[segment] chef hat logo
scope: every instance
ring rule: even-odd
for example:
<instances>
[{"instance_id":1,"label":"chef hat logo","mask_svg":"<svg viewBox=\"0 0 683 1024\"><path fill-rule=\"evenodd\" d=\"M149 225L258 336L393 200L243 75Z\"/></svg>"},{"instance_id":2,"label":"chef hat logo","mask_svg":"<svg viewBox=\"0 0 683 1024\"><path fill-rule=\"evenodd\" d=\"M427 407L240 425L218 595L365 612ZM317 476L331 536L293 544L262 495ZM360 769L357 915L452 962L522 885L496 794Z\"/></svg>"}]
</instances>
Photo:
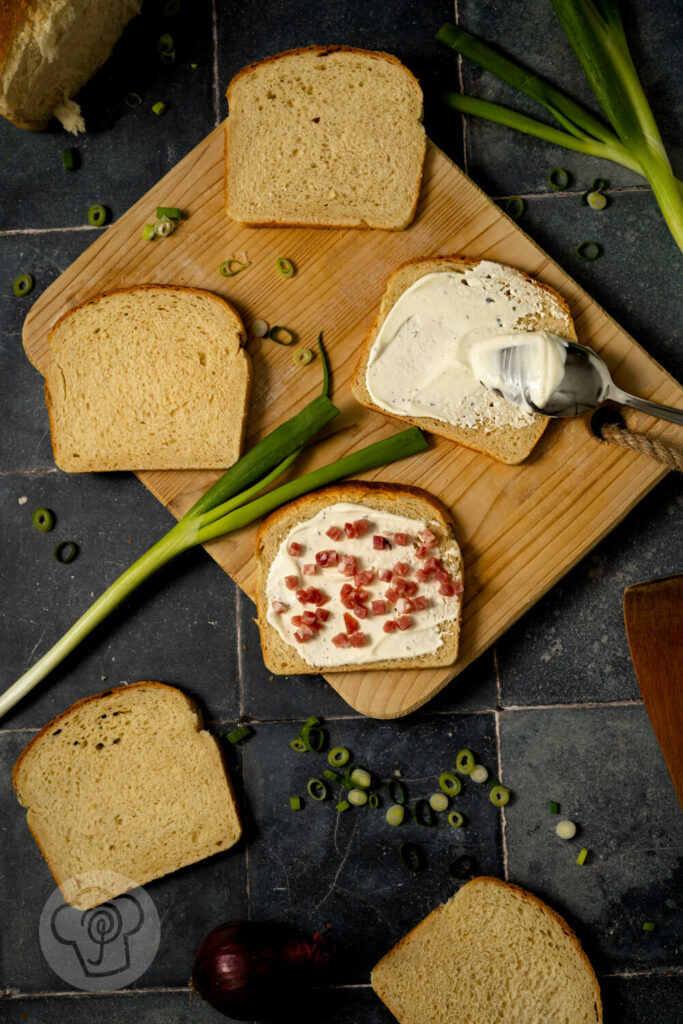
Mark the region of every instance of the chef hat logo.
<instances>
[{"instance_id":1,"label":"chef hat logo","mask_svg":"<svg viewBox=\"0 0 683 1024\"><path fill-rule=\"evenodd\" d=\"M39 929L41 948L48 963L61 978L77 988L92 991L125 987L137 978L148 968L157 952L160 938L160 922L154 903L146 892L131 881L111 872L90 872L64 884L52 894L44 906ZM104 902L106 896L123 888L130 890ZM78 908L94 902L101 904L84 910ZM69 904L64 900L64 892L69 896Z\"/></svg>"}]
</instances>

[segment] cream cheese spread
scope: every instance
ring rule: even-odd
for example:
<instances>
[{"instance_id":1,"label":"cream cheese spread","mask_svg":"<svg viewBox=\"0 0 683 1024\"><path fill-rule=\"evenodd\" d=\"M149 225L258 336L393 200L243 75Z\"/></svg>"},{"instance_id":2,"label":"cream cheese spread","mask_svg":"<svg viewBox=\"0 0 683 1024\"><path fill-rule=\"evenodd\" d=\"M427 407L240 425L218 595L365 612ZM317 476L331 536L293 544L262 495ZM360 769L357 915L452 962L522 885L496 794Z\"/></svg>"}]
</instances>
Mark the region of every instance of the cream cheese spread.
<instances>
[{"instance_id":1,"label":"cream cheese spread","mask_svg":"<svg viewBox=\"0 0 683 1024\"><path fill-rule=\"evenodd\" d=\"M443 644L440 625L458 621L463 580L456 547L445 548L443 527L434 521L429 523L353 503L337 503L320 511L311 519L295 526L284 540L270 566L266 584L267 619L286 643L291 644L309 665L324 668L354 663L367 663L390 659L409 659L435 652ZM300 622L306 611L309 618L320 607L325 620L304 640L297 639L308 632ZM312 587L326 600L322 605L299 599ZM315 556L331 552L336 555L336 565L319 565ZM349 539L345 526L364 522L364 531ZM350 642L354 632L362 634L362 644L356 647ZM359 594L367 615L359 615L355 595ZM350 573L347 558L355 559L355 572ZM385 626L389 621L400 625ZM338 638L346 635L348 643Z\"/></svg>"},{"instance_id":2,"label":"cream cheese spread","mask_svg":"<svg viewBox=\"0 0 683 1024\"><path fill-rule=\"evenodd\" d=\"M470 354L475 344L496 335L528 330L547 311L548 295L538 285L512 269L486 260L461 269L427 274L412 284L398 299L386 317L370 351L366 373L366 387L375 404L386 411L415 418L427 417L487 432L500 427L524 428L534 422L533 414L501 398L480 383L470 364Z\"/></svg>"},{"instance_id":3,"label":"cream cheese spread","mask_svg":"<svg viewBox=\"0 0 683 1024\"><path fill-rule=\"evenodd\" d=\"M498 388L508 400L529 412L534 412L534 407L542 408L561 383L564 376L567 351L562 339L552 333L544 331L530 331L494 336L477 342L470 348L469 361L474 377L489 388Z\"/></svg>"}]
</instances>

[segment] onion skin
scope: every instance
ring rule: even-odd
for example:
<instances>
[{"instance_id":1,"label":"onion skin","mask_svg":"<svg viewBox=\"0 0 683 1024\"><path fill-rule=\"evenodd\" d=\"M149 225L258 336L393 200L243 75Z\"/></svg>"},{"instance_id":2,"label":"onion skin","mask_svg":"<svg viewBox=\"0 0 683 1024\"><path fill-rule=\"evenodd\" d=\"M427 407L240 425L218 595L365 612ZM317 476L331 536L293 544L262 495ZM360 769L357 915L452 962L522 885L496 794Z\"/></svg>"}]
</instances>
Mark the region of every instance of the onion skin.
<instances>
[{"instance_id":1,"label":"onion skin","mask_svg":"<svg viewBox=\"0 0 683 1024\"><path fill-rule=\"evenodd\" d=\"M283 1020L284 999L298 997L302 988L311 981L318 969L328 963L335 951L331 942L317 931L310 942L299 934L272 923L240 921L221 925L206 936L196 954L190 987L223 1015L233 1020L250 1021L275 1013Z\"/></svg>"}]
</instances>

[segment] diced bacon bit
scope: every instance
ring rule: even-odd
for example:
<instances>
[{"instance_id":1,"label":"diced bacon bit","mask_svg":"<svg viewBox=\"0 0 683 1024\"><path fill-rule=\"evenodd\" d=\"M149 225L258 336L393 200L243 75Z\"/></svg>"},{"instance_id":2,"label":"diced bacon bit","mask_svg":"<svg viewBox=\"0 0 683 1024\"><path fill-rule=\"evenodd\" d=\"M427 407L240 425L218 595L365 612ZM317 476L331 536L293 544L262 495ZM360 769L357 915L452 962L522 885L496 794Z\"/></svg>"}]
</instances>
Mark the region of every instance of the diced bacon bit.
<instances>
[{"instance_id":1,"label":"diced bacon bit","mask_svg":"<svg viewBox=\"0 0 683 1024\"><path fill-rule=\"evenodd\" d=\"M398 546L406 546L408 543L408 535L405 533L394 533L394 543Z\"/></svg>"},{"instance_id":2,"label":"diced bacon bit","mask_svg":"<svg viewBox=\"0 0 683 1024\"><path fill-rule=\"evenodd\" d=\"M314 563L307 563L303 565L303 575L316 575L318 566Z\"/></svg>"},{"instance_id":3,"label":"diced bacon bit","mask_svg":"<svg viewBox=\"0 0 683 1024\"><path fill-rule=\"evenodd\" d=\"M324 550L316 553L316 563L322 567L333 567L338 565L339 559L338 553L334 550Z\"/></svg>"},{"instance_id":4,"label":"diced bacon bit","mask_svg":"<svg viewBox=\"0 0 683 1024\"><path fill-rule=\"evenodd\" d=\"M350 641L348 636L344 633L339 633L332 638L332 643L338 648L344 648L350 646Z\"/></svg>"},{"instance_id":5,"label":"diced bacon bit","mask_svg":"<svg viewBox=\"0 0 683 1024\"><path fill-rule=\"evenodd\" d=\"M399 596L398 591L393 587L389 587L385 592L385 597L389 602L394 603L396 602Z\"/></svg>"},{"instance_id":6,"label":"diced bacon bit","mask_svg":"<svg viewBox=\"0 0 683 1024\"><path fill-rule=\"evenodd\" d=\"M413 597L417 593L418 587L417 582L413 581L407 581L406 584L404 594L405 592L406 597Z\"/></svg>"},{"instance_id":7,"label":"diced bacon bit","mask_svg":"<svg viewBox=\"0 0 683 1024\"><path fill-rule=\"evenodd\" d=\"M355 576L357 572L356 556L343 555L341 559L340 566L340 571L343 576Z\"/></svg>"},{"instance_id":8,"label":"diced bacon bit","mask_svg":"<svg viewBox=\"0 0 683 1024\"><path fill-rule=\"evenodd\" d=\"M296 557L300 554L302 549L302 545L297 542L293 541L289 543L287 550L290 556Z\"/></svg>"},{"instance_id":9,"label":"diced bacon bit","mask_svg":"<svg viewBox=\"0 0 683 1024\"><path fill-rule=\"evenodd\" d=\"M396 608L398 612L403 613L407 613L413 609L413 602L408 598L401 598L397 603Z\"/></svg>"},{"instance_id":10,"label":"diced bacon bit","mask_svg":"<svg viewBox=\"0 0 683 1024\"><path fill-rule=\"evenodd\" d=\"M361 632L356 632L351 635L349 639L350 645L353 647L360 647L365 646L366 642L366 636Z\"/></svg>"},{"instance_id":11,"label":"diced bacon bit","mask_svg":"<svg viewBox=\"0 0 683 1024\"><path fill-rule=\"evenodd\" d=\"M442 569L438 569L435 573L435 578L437 582L441 583L445 583L450 582L450 576L448 572Z\"/></svg>"},{"instance_id":12,"label":"diced bacon bit","mask_svg":"<svg viewBox=\"0 0 683 1024\"><path fill-rule=\"evenodd\" d=\"M273 600L272 605L272 609L277 615L287 610L288 606L284 603L278 600Z\"/></svg>"},{"instance_id":13,"label":"diced bacon bit","mask_svg":"<svg viewBox=\"0 0 683 1024\"><path fill-rule=\"evenodd\" d=\"M357 535L357 529L355 523L348 522L344 524L344 530L348 539L355 539Z\"/></svg>"},{"instance_id":14,"label":"diced bacon bit","mask_svg":"<svg viewBox=\"0 0 683 1024\"><path fill-rule=\"evenodd\" d=\"M286 586L289 590L293 590L297 588L299 581L297 576L293 575L287 575L284 580Z\"/></svg>"},{"instance_id":15,"label":"diced bacon bit","mask_svg":"<svg viewBox=\"0 0 683 1024\"><path fill-rule=\"evenodd\" d=\"M425 545L421 545L416 548L415 554L418 559L425 559L428 554L428 549Z\"/></svg>"},{"instance_id":16,"label":"diced bacon bit","mask_svg":"<svg viewBox=\"0 0 683 1024\"><path fill-rule=\"evenodd\" d=\"M441 584L439 588L439 594L446 596L454 596L455 590L454 586L450 582L446 582Z\"/></svg>"},{"instance_id":17,"label":"diced bacon bit","mask_svg":"<svg viewBox=\"0 0 683 1024\"><path fill-rule=\"evenodd\" d=\"M293 626L299 627L304 624L302 615L293 615L290 620Z\"/></svg>"},{"instance_id":18,"label":"diced bacon bit","mask_svg":"<svg viewBox=\"0 0 683 1024\"><path fill-rule=\"evenodd\" d=\"M309 591L302 589L298 589L295 595L298 601L303 604L308 602L308 595Z\"/></svg>"},{"instance_id":19,"label":"diced bacon bit","mask_svg":"<svg viewBox=\"0 0 683 1024\"><path fill-rule=\"evenodd\" d=\"M393 619L388 619L383 625L383 631L386 633L390 633L396 631L398 628L397 622Z\"/></svg>"},{"instance_id":20,"label":"diced bacon bit","mask_svg":"<svg viewBox=\"0 0 683 1024\"><path fill-rule=\"evenodd\" d=\"M310 628L304 625L302 625L299 629L295 631L294 636L298 643L304 642L312 637L314 631Z\"/></svg>"},{"instance_id":21,"label":"diced bacon bit","mask_svg":"<svg viewBox=\"0 0 683 1024\"><path fill-rule=\"evenodd\" d=\"M351 583L346 583L342 585L340 591L340 595L342 599L350 597L354 593L354 588Z\"/></svg>"},{"instance_id":22,"label":"diced bacon bit","mask_svg":"<svg viewBox=\"0 0 683 1024\"><path fill-rule=\"evenodd\" d=\"M317 606L323 605L329 601L329 597L319 590L315 588L309 588L308 593L308 602Z\"/></svg>"},{"instance_id":23,"label":"diced bacon bit","mask_svg":"<svg viewBox=\"0 0 683 1024\"><path fill-rule=\"evenodd\" d=\"M360 588L355 591L354 596L356 600L361 603L365 603L369 596L369 592Z\"/></svg>"},{"instance_id":24,"label":"diced bacon bit","mask_svg":"<svg viewBox=\"0 0 683 1024\"><path fill-rule=\"evenodd\" d=\"M437 536L428 528L419 531L419 535L424 544L427 548L432 548L438 545L439 541Z\"/></svg>"},{"instance_id":25,"label":"diced bacon bit","mask_svg":"<svg viewBox=\"0 0 683 1024\"><path fill-rule=\"evenodd\" d=\"M386 537L379 535L375 535L373 538L373 548L376 550L390 549L391 545L389 541Z\"/></svg>"},{"instance_id":26,"label":"diced bacon bit","mask_svg":"<svg viewBox=\"0 0 683 1024\"><path fill-rule=\"evenodd\" d=\"M398 576L405 577L409 573L410 569L407 563L399 562L394 565L393 570Z\"/></svg>"},{"instance_id":27,"label":"diced bacon bit","mask_svg":"<svg viewBox=\"0 0 683 1024\"><path fill-rule=\"evenodd\" d=\"M455 594L459 594L463 592L464 588L462 581L457 580L452 582L453 589Z\"/></svg>"},{"instance_id":28,"label":"diced bacon bit","mask_svg":"<svg viewBox=\"0 0 683 1024\"><path fill-rule=\"evenodd\" d=\"M317 607L315 612L315 616L318 623L323 624L329 617L330 611L321 607Z\"/></svg>"},{"instance_id":29,"label":"diced bacon bit","mask_svg":"<svg viewBox=\"0 0 683 1024\"><path fill-rule=\"evenodd\" d=\"M420 610L424 610L428 605L428 599L424 596L418 596L413 599L413 610L417 611Z\"/></svg>"},{"instance_id":30,"label":"diced bacon bit","mask_svg":"<svg viewBox=\"0 0 683 1024\"><path fill-rule=\"evenodd\" d=\"M301 617L304 625L311 626L317 621L315 612L311 610L305 610ZM407 610L406 608L401 610Z\"/></svg>"},{"instance_id":31,"label":"diced bacon bit","mask_svg":"<svg viewBox=\"0 0 683 1024\"><path fill-rule=\"evenodd\" d=\"M355 614L359 619L363 619L367 618L368 614L368 609L362 604L356 604L352 607Z\"/></svg>"},{"instance_id":32,"label":"diced bacon bit","mask_svg":"<svg viewBox=\"0 0 683 1024\"><path fill-rule=\"evenodd\" d=\"M433 574L433 570L429 570L425 568L417 571L416 578L419 583L422 583L428 580Z\"/></svg>"},{"instance_id":33,"label":"diced bacon bit","mask_svg":"<svg viewBox=\"0 0 683 1024\"><path fill-rule=\"evenodd\" d=\"M398 626L399 630L407 630L413 625L413 621L410 616L405 614L399 616L396 621Z\"/></svg>"},{"instance_id":34,"label":"diced bacon bit","mask_svg":"<svg viewBox=\"0 0 683 1024\"><path fill-rule=\"evenodd\" d=\"M374 615L382 615L386 614L386 605L384 600L378 599L371 602L371 610Z\"/></svg>"},{"instance_id":35,"label":"diced bacon bit","mask_svg":"<svg viewBox=\"0 0 683 1024\"><path fill-rule=\"evenodd\" d=\"M391 570L382 568L377 570L377 578L382 581L389 582L392 578L393 574Z\"/></svg>"},{"instance_id":36,"label":"diced bacon bit","mask_svg":"<svg viewBox=\"0 0 683 1024\"><path fill-rule=\"evenodd\" d=\"M373 581L375 574L374 570L370 569L366 569L357 574L354 581L357 587L361 587L369 585Z\"/></svg>"},{"instance_id":37,"label":"diced bacon bit","mask_svg":"<svg viewBox=\"0 0 683 1024\"><path fill-rule=\"evenodd\" d=\"M405 591L408 584L407 581L399 577L393 581L393 587L398 594L403 594Z\"/></svg>"},{"instance_id":38,"label":"diced bacon bit","mask_svg":"<svg viewBox=\"0 0 683 1024\"><path fill-rule=\"evenodd\" d=\"M333 525L326 531L326 535L333 541L337 541L343 536L343 531L339 527Z\"/></svg>"},{"instance_id":39,"label":"diced bacon bit","mask_svg":"<svg viewBox=\"0 0 683 1024\"><path fill-rule=\"evenodd\" d=\"M351 634L355 632L360 629L357 619L347 612L344 612L344 621L347 633Z\"/></svg>"},{"instance_id":40,"label":"diced bacon bit","mask_svg":"<svg viewBox=\"0 0 683 1024\"><path fill-rule=\"evenodd\" d=\"M442 568L441 561L437 558L431 555L426 561L424 567L426 571L433 572Z\"/></svg>"},{"instance_id":41,"label":"diced bacon bit","mask_svg":"<svg viewBox=\"0 0 683 1024\"><path fill-rule=\"evenodd\" d=\"M366 519L362 518L353 522L353 526L355 527L357 536L360 536L369 531L369 525Z\"/></svg>"}]
</instances>

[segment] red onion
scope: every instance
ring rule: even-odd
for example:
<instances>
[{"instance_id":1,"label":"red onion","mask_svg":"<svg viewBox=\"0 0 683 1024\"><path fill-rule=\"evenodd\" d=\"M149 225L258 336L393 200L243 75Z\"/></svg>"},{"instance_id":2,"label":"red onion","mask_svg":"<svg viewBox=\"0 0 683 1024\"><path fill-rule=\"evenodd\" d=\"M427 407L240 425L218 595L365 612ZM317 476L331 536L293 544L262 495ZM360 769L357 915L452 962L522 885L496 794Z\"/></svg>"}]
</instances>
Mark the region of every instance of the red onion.
<instances>
[{"instance_id":1,"label":"red onion","mask_svg":"<svg viewBox=\"0 0 683 1024\"><path fill-rule=\"evenodd\" d=\"M336 951L333 944L318 931L309 942L299 934L270 923L239 921L224 924L213 930L203 941L196 955L190 987L223 1015L233 1019L251 1021L277 1011L279 1019L283 1019L283 999L299 994L302 987L311 981L317 969L327 964Z\"/></svg>"}]
</instances>

